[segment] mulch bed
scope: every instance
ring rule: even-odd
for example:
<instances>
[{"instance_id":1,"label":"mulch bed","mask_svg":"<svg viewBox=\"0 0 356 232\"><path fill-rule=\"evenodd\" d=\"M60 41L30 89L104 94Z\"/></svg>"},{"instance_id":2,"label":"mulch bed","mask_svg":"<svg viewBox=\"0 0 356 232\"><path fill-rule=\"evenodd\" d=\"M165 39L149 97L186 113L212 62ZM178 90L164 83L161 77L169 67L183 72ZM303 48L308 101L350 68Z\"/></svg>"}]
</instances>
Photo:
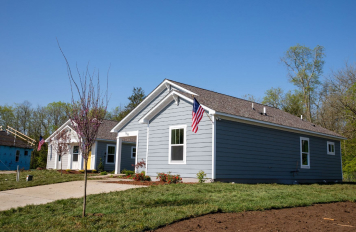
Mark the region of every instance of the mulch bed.
<instances>
[{"instance_id":1,"label":"mulch bed","mask_svg":"<svg viewBox=\"0 0 356 232\"><path fill-rule=\"evenodd\" d=\"M107 181L104 183L114 183L121 184L136 185L140 185L151 186L164 185L168 183L161 181ZM191 183L183 183L186 184L193 184Z\"/></svg>"},{"instance_id":2,"label":"mulch bed","mask_svg":"<svg viewBox=\"0 0 356 232\"><path fill-rule=\"evenodd\" d=\"M211 214L174 223L156 230L157 232L184 231L206 231L210 232L225 231L356 231L356 203L348 202L337 202L339 203L321 204L317 204L312 206L261 211L253 211L238 213L223 213Z\"/></svg>"}]
</instances>

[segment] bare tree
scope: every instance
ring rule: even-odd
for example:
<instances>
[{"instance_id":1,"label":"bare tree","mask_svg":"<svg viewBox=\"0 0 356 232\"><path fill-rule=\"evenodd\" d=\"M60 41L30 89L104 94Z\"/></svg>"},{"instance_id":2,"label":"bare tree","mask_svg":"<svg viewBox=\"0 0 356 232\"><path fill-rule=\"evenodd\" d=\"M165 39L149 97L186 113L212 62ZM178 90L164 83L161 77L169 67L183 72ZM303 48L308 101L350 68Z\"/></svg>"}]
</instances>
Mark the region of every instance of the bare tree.
<instances>
[{"instance_id":1,"label":"bare tree","mask_svg":"<svg viewBox=\"0 0 356 232\"><path fill-rule=\"evenodd\" d=\"M73 129L76 131L78 137L79 149L84 160L84 168L85 172L84 179L84 188L83 211L82 216L85 217L86 213L86 200L87 178L87 163L92 146L96 139L99 128L106 115L108 102L108 96L107 92L108 86L108 78L107 81L107 90L102 94L100 87L100 83L99 72L90 73L88 65L85 72L82 75L77 68L79 79L78 84L73 77L69 63L57 41L60 50L65 60L72 93L72 104L67 113L71 121ZM78 95L79 99L75 100L73 89L74 88ZM96 87L94 84L94 77L97 81Z\"/></svg>"},{"instance_id":2,"label":"bare tree","mask_svg":"<svg viewBox=\"0 0 356 232\"><path fill-rule=\"evenodd\" d=\"M63 171L62 166L63 156L67 155L68 154L70 150L71 134L69 130L63 129L65 130L60 131L58 134L53 137L51 142L52 146L56 152L58 157L60 157L61 163L61 176Z\"/></svg>"}]
</instances>

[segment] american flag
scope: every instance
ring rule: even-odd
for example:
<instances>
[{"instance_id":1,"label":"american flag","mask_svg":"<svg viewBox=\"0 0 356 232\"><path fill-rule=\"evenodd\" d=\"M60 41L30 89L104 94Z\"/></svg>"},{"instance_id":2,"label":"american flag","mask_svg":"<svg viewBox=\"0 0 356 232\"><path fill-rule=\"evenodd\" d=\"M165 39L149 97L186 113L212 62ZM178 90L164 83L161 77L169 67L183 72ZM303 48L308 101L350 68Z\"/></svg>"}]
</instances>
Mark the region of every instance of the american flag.
<instances>
[{"instance_id":1,"label":"american flag","mask_svg":"<svg viewBox=\"0 0 356 232\"><path fill-rule=\"evenodd\" d=\"M192 130L195 134L198 130L198 125L202 118L205 111L204 110L197 100L194 98L193 106L192 119Z\"/></svg>"},{"instance_id":2,"label":"american flag","mask_svg":"<svg viewBox=\"0 0 356 232\"><path fill-rule=\"evenodd\" d=\"M41 146L45 143L45 141L42 137L41 135L40 138L39 143L37 151L40 151L41 150Z\"/></svg>"}]
</instances>

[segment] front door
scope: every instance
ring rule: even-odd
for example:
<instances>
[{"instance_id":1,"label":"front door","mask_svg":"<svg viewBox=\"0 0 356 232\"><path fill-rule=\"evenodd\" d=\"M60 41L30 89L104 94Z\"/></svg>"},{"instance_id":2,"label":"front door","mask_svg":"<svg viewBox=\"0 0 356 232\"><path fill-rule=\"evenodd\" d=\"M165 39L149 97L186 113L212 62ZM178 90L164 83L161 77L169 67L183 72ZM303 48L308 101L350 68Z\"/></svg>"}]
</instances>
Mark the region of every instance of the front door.
<instances>
[{"instance_id":1,"label":"front door","mask_svg":"<svg viewBox=\"0 0 356 232\"><path fill-rule=\"evenodd\" d=\"M91 150L89 153L87 164L87 170L90 170L91 162Z\"/></svg>"},{"instance_id":2,"label":"front door","mask_svg":"<svg viewBox=\"0 0 356 232\"><path fill-rule=\"evenodd\" d=\"M79 169L79 147L77 146L73 146L72 162L72 169Z\"/></svg>"}]
</instances>

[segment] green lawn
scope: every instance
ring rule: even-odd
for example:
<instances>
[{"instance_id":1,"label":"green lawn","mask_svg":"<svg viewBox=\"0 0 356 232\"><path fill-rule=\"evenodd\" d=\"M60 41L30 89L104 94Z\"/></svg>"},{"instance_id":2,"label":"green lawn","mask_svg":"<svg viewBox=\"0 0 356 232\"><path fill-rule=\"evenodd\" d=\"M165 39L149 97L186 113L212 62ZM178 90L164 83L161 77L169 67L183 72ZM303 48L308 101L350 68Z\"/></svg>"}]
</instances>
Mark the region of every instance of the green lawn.
<instances>
[{"instance_id":1,"label":"green lawn","mask_svg":"<svg viewBox=\"0 0 356 232\"><path fill-rule=\"evenodd\" d=\"M79 180L84 180L84 174L63 174L62 177L59 172L52 170L34 170L32 171L26 171L20 172L20 181L16 183L16 174L0 174L0 191L29 187L34 186L51 184ZM33 181L26 182L26 175L33 175Z\"/></svg>"},{"instance_id":2,"label":"green lawn","mask_svg":"<svg viewBox=\"0 0 356 232\"><path fill-rule=\"evenodd\" d=\"M348 184L322 185L289 185L263 184L255 185L214 183L212 184L200 184L190 185L182 184L159 186L152 186L147 188L131 189L126 191L88 196L87 212L93 214L84 219L80 218L82 207L82 199L75 199L61 200L48 204L36 206L31 206L0 212L0 229L5 230L25 231L35 230L68 231L72 230L89 231L101 230L106 231L141 231L147 229L152 229L186 218L217 212L236 212L312 205L310 204L343 201L356 201L356 185ZM104 214L98 216L94 214Z\"/></svg>"}]
</instances>

